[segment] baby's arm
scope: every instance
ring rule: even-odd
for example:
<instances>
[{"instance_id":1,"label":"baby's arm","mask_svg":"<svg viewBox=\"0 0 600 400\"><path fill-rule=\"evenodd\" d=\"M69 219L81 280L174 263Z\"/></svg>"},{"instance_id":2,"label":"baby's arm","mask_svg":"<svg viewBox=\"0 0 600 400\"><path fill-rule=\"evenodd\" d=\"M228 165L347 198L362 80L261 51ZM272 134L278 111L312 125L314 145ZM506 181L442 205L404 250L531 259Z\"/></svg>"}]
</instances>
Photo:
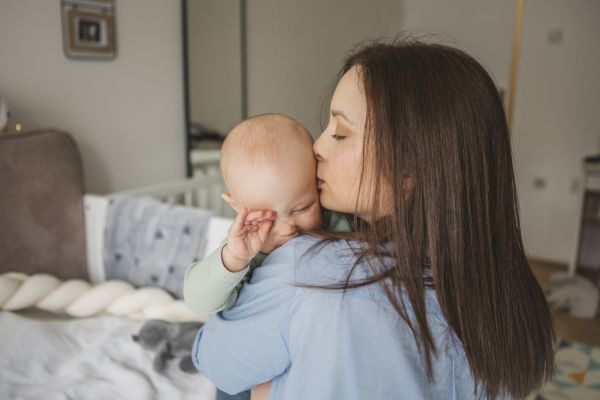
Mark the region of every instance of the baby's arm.
<instances>
[{"instance_id":1,"label":"baby's arm","mask_svg":"<svg viewBox=\"0 0 600 400\"><path fill-rule=\"evenodd\" d=\"M251 400L268 400L269 394L271 387L271 382L267 382L256 386L251 389Z\"/></svg>"},{"instance_id":2,"label":"baby's arm","mask_svg":"<svg viewBox=\"0 0 600 400\"><path fill-rule=\"evenodd\" d=\"M184 279L184 288L183 292L185 302L194 312L202 314L211 314L231 307L237 298L238 291L237 287L250 269L247 267L237 272L231 272L224 265L221 256L223 247L227 245L225 240L221 246L203 260L193 263L187 268Z\"/></svg>"},{"instance_id":3,"label":"baby's arm","mask_svg":"<svg viewBox=\"0 0 600 400\"><path fill-rule=\"evenodd\" d=\"M229 230L227 240L216 250L204 259L192 264L187 268L184 279L184 298L187 305L195 312L203 314L211 314L231 307L237 298L238 292L238 286L249 270L248 266L250 262L258 253L275 217L274 213L267 211L261 211L250 213L245 208L238 215Z\"/></svg>"}]
</instances>

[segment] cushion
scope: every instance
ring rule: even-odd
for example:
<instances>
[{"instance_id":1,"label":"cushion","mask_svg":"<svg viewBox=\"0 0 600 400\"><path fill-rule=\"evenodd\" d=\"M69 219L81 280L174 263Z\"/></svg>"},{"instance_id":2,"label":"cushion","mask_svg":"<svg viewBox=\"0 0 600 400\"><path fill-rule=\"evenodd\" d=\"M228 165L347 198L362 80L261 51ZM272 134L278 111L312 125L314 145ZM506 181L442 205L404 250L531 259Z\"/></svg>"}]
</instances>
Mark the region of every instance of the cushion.
<instances>
[{"instance_id":1,"label":"cushion","mask_svg":"<svg viewBox=\"0 0 600 400\"><path fill-rule=\"evenodd\" d=\"M3 310L14 311L20 310L34 306L38 301L57 287L59 286L60 282L58 279L51 275L47 274L36 274L31 276L23 282L17 291L3 304L2 308Z\"/></svg>"},{"instance_id":2,"label":"cushion","mask_svg":"<svg viewBox=\"0 0 600 400\"><path fill-rule=\"evenodd\" d=\"M68 133L52 130L44 130L29 133L0 136L0 187L2 191L0 198L0 266L0 272L17 271L31 275L37 273L49 273L63 280L74 278L88 279L87 273L84 230L83 199L84 188L81 159L75 142Z\"/></svg>"},{"instance_id":3,"label":"cushion","mask_svg":"<svg viewBox=\"0 0 600 400\"><path fill-rule=\"evenodd\" d=\"M190 309L185 302L181 300L177 300L169 303L147 306L141 312L143 320L160 319L173 323L177 323L187 321L197 321L206 322L208 319L208 315L197 314ZM140 319L139 312L131 314L131 319Z\"/></svg>"},{"instance_id":4,"label":"cushion","mask_svg":"<svg viewBox=\"0 0 600 400\"><path fill-rule=\"evenodd\" d=\"M56 289L49 293L38 302L36 306L37 308L56 313L64 312L68 305L72 303L91 288L91 285L85 281L77 279L73 279L61 283Z\"/></svg>"},{"instance_id":5,"label":"cushion","mask_svg":"<svg viewBox=\"0 0 600 400\"><path fill-rule=\"evenodd\" d=\"M133 286L125 282L116 280L110 280L94 287L82 295L66 308L65 312L74 317L89 317L104 311L110 304L121 296L135 290Z\"/></svg>"},{"instance_id":6,"label":"cushion","mask_svg":"<svg viewBox=\"0 0 600 400\"><path fill-rule=\"evenodd\" d=\"M173 301L173 297L169 293L162 289L154 287L144 287L120 297L111 304L106 311L111 314L119 316L127 316L135 313L149 306L168 303Z\"/></svg>"},{"instance_id":7,"label":"cushion","mask_svg":"<svg viewBox=\"0 0 600 400\"><path fill-rule=\"evenodd\" d=\"M10 297L14 296L13 295L22 284L22 280L11 277L6 274L1 276L0 277L0 307L2 307Z\"/></svg>"}]
</instances>

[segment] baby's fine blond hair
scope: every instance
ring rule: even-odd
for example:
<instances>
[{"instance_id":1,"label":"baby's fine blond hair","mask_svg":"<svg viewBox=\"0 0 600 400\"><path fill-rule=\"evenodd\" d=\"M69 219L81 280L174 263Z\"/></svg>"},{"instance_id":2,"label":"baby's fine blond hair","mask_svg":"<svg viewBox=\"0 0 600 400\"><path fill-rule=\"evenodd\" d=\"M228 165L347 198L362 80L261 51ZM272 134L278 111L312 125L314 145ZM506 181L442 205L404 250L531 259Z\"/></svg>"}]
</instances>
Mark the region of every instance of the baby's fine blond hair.
<instances>
[{"instance_id":1,"label":"baby's fine blond hair","mask_svg":"<svg viewBox=\"0 0 600 400\"><path fill-rule=\"evenodd\" d=\"M308 151L312 155L313 140L307 129L293 118L281 114L272 113L259 115L243 120L230 131L223 144L221 152L220 166L226 185L231 175L239 168L244 168L250 166L262 166L267 167L281 165L287 160L296 159L296 155L306 156Z\"/></svg>"}]
</instances>

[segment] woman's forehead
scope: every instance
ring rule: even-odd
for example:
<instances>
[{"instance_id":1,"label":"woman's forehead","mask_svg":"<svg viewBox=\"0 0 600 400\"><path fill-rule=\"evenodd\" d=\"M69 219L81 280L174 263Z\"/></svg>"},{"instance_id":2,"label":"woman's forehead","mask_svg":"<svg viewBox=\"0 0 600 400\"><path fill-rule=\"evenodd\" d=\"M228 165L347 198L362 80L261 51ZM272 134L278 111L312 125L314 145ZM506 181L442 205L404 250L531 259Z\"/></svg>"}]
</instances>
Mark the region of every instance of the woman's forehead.
<instances>
[{"instance_id":1,"label":"woman's forehead","mask_svg":"<svg viewBox=\"0 0 600 400\"><path fill-rule=\"evenodd\" d=\"M357 67L353 67L347 73L343 75L338 84L332 99L330 111L333 117L339 120L345 120L353 127L361 131L364 126L366 117L366 100L363 88L362 80L359 71Z\"/></svg>"}]
</instances>

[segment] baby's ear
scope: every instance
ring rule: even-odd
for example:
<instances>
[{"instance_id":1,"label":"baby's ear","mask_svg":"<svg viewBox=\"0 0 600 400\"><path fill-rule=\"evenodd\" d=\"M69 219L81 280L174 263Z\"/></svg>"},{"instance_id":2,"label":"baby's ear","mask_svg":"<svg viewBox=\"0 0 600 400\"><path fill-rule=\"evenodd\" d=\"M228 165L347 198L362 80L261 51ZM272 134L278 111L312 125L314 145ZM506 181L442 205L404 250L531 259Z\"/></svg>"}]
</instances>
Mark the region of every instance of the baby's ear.
<instances>
[{"instance_id":1,"label":"baby's ear","mask_svg":"<svg viewBox=\"0 0 600 400\"><path fill-rule=\"evenodd\" d=\"M238 213L239 213L239 208L235 202L230 194L231 193L225 192L221 194L221 198Z\"/></svg>"}]
</instances>

